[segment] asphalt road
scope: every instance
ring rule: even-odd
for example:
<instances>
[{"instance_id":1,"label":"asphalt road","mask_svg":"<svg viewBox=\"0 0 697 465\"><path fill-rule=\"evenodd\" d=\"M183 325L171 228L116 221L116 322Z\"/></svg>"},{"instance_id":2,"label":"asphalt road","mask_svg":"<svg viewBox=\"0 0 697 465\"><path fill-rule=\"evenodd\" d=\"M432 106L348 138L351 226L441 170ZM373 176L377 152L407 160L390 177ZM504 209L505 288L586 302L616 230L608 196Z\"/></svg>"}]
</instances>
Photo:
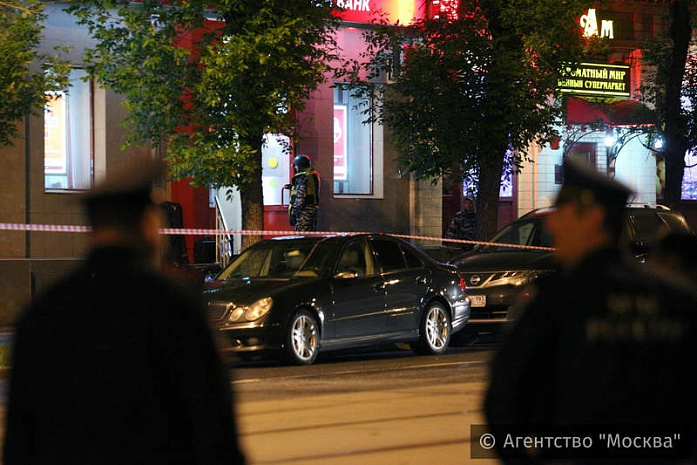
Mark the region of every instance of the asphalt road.
<instances>
[{"instance_id":1,"label":"asphalt road","mask_svg":"<svg viewBox=\"0 0 697 465\"><path fill-rule=\"evenodd\" d=\"M495 347L481 344L464 348L451 348L446 355L437 357L418 357L405 348L349 354L322 356L315 365L307 367L284 366L273 362L257 362L237 363L231 367L241 441L250 465L345 465L397 465L424 464L455 465L470 463L470 424L482 424L481 402L486 383L487 364ZM0 380L0 441L3 431L5 378ZM475 465L491 465L498 461L477 459Z\"/></svg>"},{"instance_id":2,"label":"asphalt road","mask_svg":"<svg viewBox=\"0 0 697 465\"><path fill-rule=\"evenodd\" d=\"M274 464L283 465L304 464L356 465L429 464L452 465L470 463L470 424L482 424L481 402L486 383L487 363L494 350L491 346L480 345L451 349L446 355L438 357L417 357L407 350L397 350L349 355L323 357L317 364L307 367L288 367L270 363L244 363L233 368L233 387L237 395L237 409L242 443L248 455L250 465ZM488 465L497 461L477 459L476 465Z\"/></svg>"}]
</instances>

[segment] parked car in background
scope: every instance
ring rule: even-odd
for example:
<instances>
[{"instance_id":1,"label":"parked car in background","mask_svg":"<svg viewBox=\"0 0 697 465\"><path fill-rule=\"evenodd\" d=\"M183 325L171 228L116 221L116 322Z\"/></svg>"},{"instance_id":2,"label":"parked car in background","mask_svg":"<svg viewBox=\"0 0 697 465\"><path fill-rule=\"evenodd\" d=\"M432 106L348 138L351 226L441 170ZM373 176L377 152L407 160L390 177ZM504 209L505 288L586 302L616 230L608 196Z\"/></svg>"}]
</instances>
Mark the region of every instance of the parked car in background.
<instances>
[{"instance_id":1,"label":"parked car in background","mask_svg":"<svg viewBox=\"0 0 697 465\"><path fill-rule=\"evenodd\" d=\"M472 251L451 258L448 263L455 265L465 278L472 309L472 313L466 329L457 336L456 344L469 343L482 333L498 334L501 324L513 318L508 312L518 299L525 298L528 284L543 275L555 272L556 266L553 255L553 240L545 226L545 216L552 211L551 207L529 212L501 229L490 241L496 244L477 247ZM659 205L629 204L626 209L626 219L622 242L622 246L629 250L640 261L644 262L652 247L662 235L670 231L691 230L682 214Z\"/></svg>"},{"instance_id":2,"label":"parked car in background","mask_svg":"<svg viewBox=\"0 0 697 465\"><path fill-rule=\"evenodd\" d=\"M421 250L398 238L375 234L359 234L317 237L284 237L261 241L245 250L207 286L204 292L209 317L222 340L222 350L242 356L258 354L282 357L294 364L312 364L320 352L361 347L379 343L406 342L418 354L442 354L447 350L452 334L464 327L470 315L470 305L463 279L452 266L436 262Z\"/></svg>"}]
</instances>

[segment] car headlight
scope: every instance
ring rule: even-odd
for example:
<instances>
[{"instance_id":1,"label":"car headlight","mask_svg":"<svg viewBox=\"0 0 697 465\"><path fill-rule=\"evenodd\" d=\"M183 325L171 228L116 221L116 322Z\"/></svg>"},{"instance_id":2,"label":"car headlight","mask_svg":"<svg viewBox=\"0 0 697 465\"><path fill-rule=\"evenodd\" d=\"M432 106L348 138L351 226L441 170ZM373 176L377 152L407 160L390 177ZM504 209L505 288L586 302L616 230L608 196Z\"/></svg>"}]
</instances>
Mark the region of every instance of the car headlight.
<instances>
[{"instance_id":1,"label":"car headlight","mask_svg":"<svg viewBox=\"0 0 697 465\"><path fill-rule=\"evenodd\" d=\"M271 297L267 297L258 300L252 304L248 307L245 313L245 319L248 321L253 321L257 320L267 314L272 308L273 300Z\"/></svg>"},{"instance_id":2,"label":"car headlight","mask_svg":"<svg viewBox=\"0 0 697 465\"><path fill-rule=\"evenodd\" d=\"M534 275L532 271L524 270L526 271L506 271L495 274L488 282L484 283L484 287L503 286L522 286L528 283Z\"/></svg>"},{"instance_id":3,"label":"car headlight","mask_svg":"<svg viewBox=\"0 0 697 465\"><path fill-rule=\"evenodd\" d=\"M243 317L245 312L245 307L241 307L237 306L239 307L235 307L228 317L228 321L231 323L239 321Z\"/></svg>"},{"instance_id":4,"label":"car headlight","mask_svg":"<svg viewBox=\"0 0 697 465\"><path fill-rule=\"evenodd\" d=\"M523 272L516 272L512 273L509 277L509 282L514 286L522 286L528 284L534 277L534 272L525 271Z\"/></svg>"},{"instance_id":5,"label":"car headlight","mask_svg":"<svg viewBox=\"0 0 697 465\"><path fill-rule=\"evenodd\" d=\"M515 286L522 286L531 283L536 280L536 279L550 272L546 270L531 270L529 271L514 272L507 276L509 283Z\"/></svg>"}]
</instances>

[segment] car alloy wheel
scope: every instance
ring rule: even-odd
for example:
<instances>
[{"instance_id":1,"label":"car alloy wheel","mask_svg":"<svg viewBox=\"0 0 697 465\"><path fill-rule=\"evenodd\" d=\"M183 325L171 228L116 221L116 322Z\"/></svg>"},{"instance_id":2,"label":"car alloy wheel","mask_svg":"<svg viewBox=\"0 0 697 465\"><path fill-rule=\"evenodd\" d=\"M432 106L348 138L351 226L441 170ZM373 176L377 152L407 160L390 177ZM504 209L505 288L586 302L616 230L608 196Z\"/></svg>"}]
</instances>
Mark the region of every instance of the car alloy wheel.
<instances>
[{"instance_id":1,"label":"car alloy wheel","mask_svg":"<svg viewBox=\"0 0 697 465\"><path fill-rule=\"evenodd\" d=\"M319 332L316 320L310 312L303 310L299 310L292 318L288 329L287 354L290 362L296 364L301 364L305 365L313 363L317 357L319 350Z\"/></svg>"},{"instance_id":2,"label":"car alloy wheel","mask_svg":"<svg viewBox=\"0 0 697 465\"><path fill-rule=\"evenodd\" d=\"M451 335L451 322L449 312L439 303L434 303L428 307L422 319L420 330L420 336L419 340L411 345L412 349L417 353L423 355L439 355L445 353L449 344Z\"/></svg>"}]
</instances>

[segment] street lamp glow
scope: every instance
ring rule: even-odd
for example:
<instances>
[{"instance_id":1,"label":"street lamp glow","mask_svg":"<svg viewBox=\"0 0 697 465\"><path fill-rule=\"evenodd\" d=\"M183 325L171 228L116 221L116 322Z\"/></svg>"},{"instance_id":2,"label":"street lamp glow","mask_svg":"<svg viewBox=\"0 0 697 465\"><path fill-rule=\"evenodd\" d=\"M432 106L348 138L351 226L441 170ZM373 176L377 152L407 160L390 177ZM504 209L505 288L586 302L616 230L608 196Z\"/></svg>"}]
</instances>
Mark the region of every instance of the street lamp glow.
<instances>
[{"instance_id":1,"label":"street lamp glow","mask_svg":"<svg viewBox=\"0 0 697 465\"><path fill-rule=\"evenodd\" d=\"M606 147L610 148L614 145L616 141L616 136L615 138L614 132L607 132L604 141Z\"/></svg>"}]
</instances>

